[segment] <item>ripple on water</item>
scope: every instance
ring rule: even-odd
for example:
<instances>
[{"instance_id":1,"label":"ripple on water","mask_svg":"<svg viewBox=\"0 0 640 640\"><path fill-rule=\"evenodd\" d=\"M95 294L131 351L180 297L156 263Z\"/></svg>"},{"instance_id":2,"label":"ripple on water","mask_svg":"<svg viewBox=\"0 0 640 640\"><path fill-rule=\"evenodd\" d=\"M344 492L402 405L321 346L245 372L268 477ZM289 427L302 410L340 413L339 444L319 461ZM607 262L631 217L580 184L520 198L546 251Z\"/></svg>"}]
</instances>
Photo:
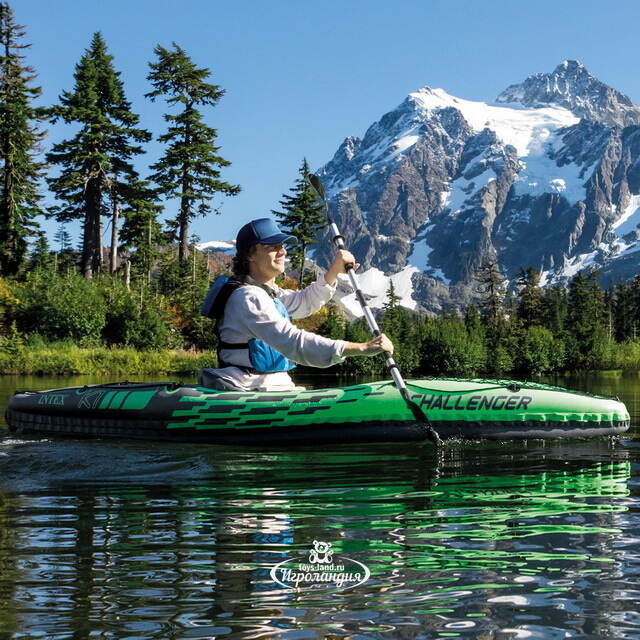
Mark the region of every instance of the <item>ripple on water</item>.
<instances>
[{"instance_id":1,"label":"ripple on water","mask_svg":"<svg viewBox=\"0 0 640 640\"><path fill-rule=\"evenodd\" d=\"M455 445L438 460L430 447L378 446L332 447L267 451L133 443L13 439L0 444L3 454L0 481L0 589L4 605L0 614L1 628L37 637L66 638L90 629L107 637L182 638L239 637L479 637L598 637L638 637L638 544L637 497L629 491L637 463L629 449L602 444L495 444L483 449L473 444ZM356 589L339 591L325 588L282 589L269 578L270 567L287 558L308 555L313 540L331 541L335 554L356 559L371 568L371 580Z\"/></svg>"}]
</instances>

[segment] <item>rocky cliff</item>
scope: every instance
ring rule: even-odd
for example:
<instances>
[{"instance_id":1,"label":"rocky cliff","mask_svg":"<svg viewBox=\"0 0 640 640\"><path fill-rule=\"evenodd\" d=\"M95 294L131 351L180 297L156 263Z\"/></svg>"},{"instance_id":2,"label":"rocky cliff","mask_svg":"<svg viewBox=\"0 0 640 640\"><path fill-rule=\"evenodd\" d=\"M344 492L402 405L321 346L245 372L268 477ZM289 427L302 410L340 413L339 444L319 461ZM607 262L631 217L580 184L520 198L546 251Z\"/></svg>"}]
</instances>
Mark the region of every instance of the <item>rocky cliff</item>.
<instances>
[{"instance_id":1,"label":"rocky cliff","mask_svg":"<svg viewBox=\"0 0 640 640\"><path fill-rule=\"evenodd\" d=\"M468 101L428 87L419 89L368 129L362 139L351 136L342 143L333 158L319 172L329 196L331 210L349 245L365 268L376 267L389 276L413 265L413 297L422 307L435 311L464 306L473 296L475 271L485 259L496 257L505 275L513 282L522 267L534 266L542 271L544 283L565 282L580 269L599 268L605 281L634 276L640 267L640 141L640 110L628 97L597 80L578 61L564 61L550 74L536 74L502 92L494 104ZM320 241L315 258L321 263L329 260L330 246Z\"/></svg>"}]
</instances>

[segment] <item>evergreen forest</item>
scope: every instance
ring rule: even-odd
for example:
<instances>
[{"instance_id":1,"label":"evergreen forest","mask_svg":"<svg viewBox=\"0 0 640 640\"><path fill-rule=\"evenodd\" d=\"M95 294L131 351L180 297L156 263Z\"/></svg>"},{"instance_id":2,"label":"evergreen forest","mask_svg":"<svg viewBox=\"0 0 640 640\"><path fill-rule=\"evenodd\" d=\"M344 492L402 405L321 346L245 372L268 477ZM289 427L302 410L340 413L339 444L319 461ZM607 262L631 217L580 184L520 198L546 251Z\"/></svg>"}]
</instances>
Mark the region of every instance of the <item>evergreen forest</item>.
<instances>
[{"instance_id":1,"label":"evergreen forest","mask_svg":"<svg viewBox=\"0 0 640 640\"><path fill-rule=\"evenodd\" d=\"M200 251L189 226L196 216L217 215L221 198L237 196L241 187L224 179L229 162L222 154L211 119L225 91L213 82L210 69L197 64L179 44L157 45L149 57L146 99L164 105L164 130L152 132L143 128L102 33L94 33L75 68L72 86L62 90L56 103L42 107L36 71L27 64L28 37L9 4L0 1L0 373L190 373L202 366L214 366L216 341L213 322L198 313L212 279L230 271L230 260L225 254ZM576 274L567 286L541 287L539 272L523 264L519 279L509 288L495 261L487 261L476 272L475 303L464 310L435 316L417 313L400 306L391 282L378 323L396 344L396 359L405 375L528 376L586 369L640 369L640 277L602 289L596 272ZM298 238L289 249L291 270L279 286L298 289L316 277L307 258L319 231L326 225L322 208L307 181L309 166L303 159L299 173L274 214L282 228ZM362 342L371 337L363 320L348 321L337 305L330 303L313 316L297 322L300 327L334 339ZM383 357L350 359L328 371L335 374L384 375ZM144 157L145 147L153 139L162 145L163 155L141 175L135 160ZM74 133L48 147L46 126L61 121ZM39 224L45 219L56 220L57 231L50 241ZM75 220L82 235L76 246L67 228Z\"/></svg>"}]
</instances>

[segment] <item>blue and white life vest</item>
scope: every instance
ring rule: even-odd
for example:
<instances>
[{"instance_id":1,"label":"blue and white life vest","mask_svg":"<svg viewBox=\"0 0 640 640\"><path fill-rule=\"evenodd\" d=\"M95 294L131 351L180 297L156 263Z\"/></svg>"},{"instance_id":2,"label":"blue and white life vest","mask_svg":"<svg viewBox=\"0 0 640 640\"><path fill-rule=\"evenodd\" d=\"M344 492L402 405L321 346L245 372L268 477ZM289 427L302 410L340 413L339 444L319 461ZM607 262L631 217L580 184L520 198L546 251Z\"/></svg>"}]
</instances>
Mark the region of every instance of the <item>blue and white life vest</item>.
<instances>
[{"instance_id":1,"label":"blue and white life vest","mask_svg":"<svg viewBox=\"0 0 640 640\"><path fill-rule=\"evenodd\" d=\"M292 370L296 365L292 363L282 354L260 339L251 338L247 343L228 343L221 339L218 327L222 319L227 302L231 294L240 287L248 285L244 281L226 276L220 276L215 280L210 288L200 309L200 313L206 317L216 320L216 334L218 338L218 367L234 366L257 373L269 373ZM248 350L249 358L253 369L232 363L223 360L220 354L223 349L240 350ZM270 295L279 314L289 320L289 314L283 303L266 287L261 287Z\"/></svg>"}]
</instances>

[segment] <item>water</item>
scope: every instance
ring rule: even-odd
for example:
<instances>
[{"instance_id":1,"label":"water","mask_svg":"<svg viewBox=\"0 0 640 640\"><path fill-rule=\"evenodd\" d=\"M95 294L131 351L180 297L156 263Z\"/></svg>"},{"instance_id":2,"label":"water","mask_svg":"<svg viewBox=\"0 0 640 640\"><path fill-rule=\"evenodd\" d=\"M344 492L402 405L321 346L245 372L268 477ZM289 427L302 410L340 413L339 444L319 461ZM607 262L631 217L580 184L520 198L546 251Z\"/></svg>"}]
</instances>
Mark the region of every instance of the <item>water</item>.
<instances>
[{"instance_id":1,"label":"water","mask_svg":"<svg viewBox=\"0 0 640 640\"><path fill-rule=\"evenodd\" d=\"M499 640L518 638L640 638L640 524L638 514L640 444L632 432L623 438L549 442L448 444L439 457L431 445L385 444L268 450L216 446L18 438L0 430L0 504L0 640L19 638L67 639L320 638L488 638ZM271 580L270 568L288 559L307 559L314 541L331 543L335 556L363 562L372 574L364 584L347 590L319 584L289 590ZM638 425L640 379L636 376L597 376L552 380L576 388L620 395ZM47 388L89 382L93 380L0 378L0 404L4 405L14 388Z\"/></svg>"}]
</instances>

